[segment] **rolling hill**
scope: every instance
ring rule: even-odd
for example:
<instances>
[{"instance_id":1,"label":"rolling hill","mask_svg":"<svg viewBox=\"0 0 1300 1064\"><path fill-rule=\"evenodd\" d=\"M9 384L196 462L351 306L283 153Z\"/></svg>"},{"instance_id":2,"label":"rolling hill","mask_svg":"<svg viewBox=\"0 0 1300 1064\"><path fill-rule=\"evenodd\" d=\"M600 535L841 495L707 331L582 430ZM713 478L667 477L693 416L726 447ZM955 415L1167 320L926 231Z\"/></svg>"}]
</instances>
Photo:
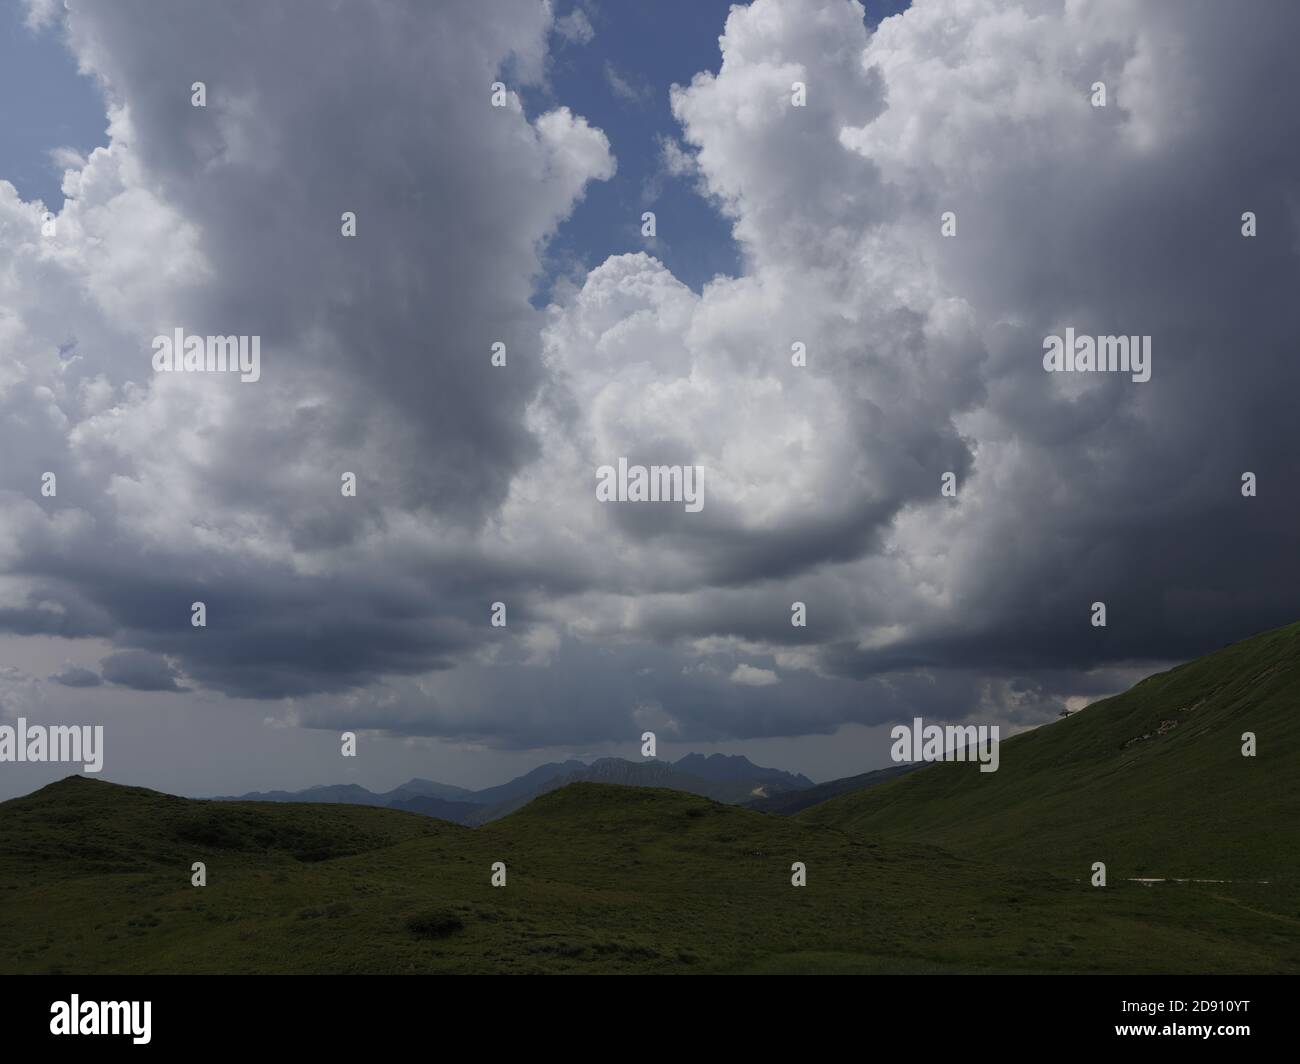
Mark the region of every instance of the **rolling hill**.
<instances>
[{"instance_id":1,"label":"rolling hill","mask_svg":"<svg viewBox=\"0 0 1300 1064\"><path fill-rule=\"evenodd\" d=\"M257 972L421 973L908 972L1300 971L1300 920L1279 918L1274 887L1147 889L1130 883L1096 891L1079 879L1023 872L901 840L876 840L666 790L578 782L540 797L513 815L476 830L373 806L198 802L76 776L0 806L0 970L11 972L122 973ZM791 886L792 862L806 863L808 886ZM192 862L206 862L207 886L191 886ZM493 862L507 865L507 886L489 885Z\"/></svg>"},{"instance_id":2,"label":"rolling hill","mask_svg":"<svg viewBox=\"0 0 1300 1064\"><path fill-rule=\"evenodd\" d=\"M803 821L867 836L903 837L1015 866L1080 876L1096 861L1106 862L1111 876L1300 880L1300 623L1231 645L1200 659L1146 679L1124 693L1002 743L1000 770L981 775L972 764L936 763L869 790L838 797L798 814ZM1243 734L1256 734L1257 757L1242 757Z\"/></svg>"}]
</instances>

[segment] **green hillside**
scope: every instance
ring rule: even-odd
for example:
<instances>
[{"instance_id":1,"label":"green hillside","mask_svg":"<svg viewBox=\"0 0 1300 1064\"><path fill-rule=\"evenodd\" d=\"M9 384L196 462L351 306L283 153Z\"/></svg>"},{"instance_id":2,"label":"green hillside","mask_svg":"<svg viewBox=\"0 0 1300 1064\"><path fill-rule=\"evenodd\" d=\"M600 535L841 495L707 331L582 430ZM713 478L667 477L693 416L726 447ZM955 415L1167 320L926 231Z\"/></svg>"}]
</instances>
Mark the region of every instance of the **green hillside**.
<instances>
[{"instance_id":1,"label":"green hillside","mask_svg":"<svg viewBox=\"0 0 1300 1064\"><path fill-rule=\"evenodd\" d=\"M856 835L925 841L981 860L1075 876L1083 876L1094 861L1105 861L1111 881L1124 877L1177 877L1298 882L1300 878L1300 623L1244 640L1198 660L1144 680L1126 693L1095 703L1070 717L1003 742L999 771L982 775L971 763L938 763L877 787L830 800L797 815L804 823L838 828ZM1257 736L1257 757L1242 757L1242 733L1249 731Z\"/></svg>"},{"instance_id":2,"label":"green hillside","mask_svg":"<svg viewBox=\"0 0 1300 1064\"><path fill-rule=\"evenodd\" d=\"M545 795L514 815L476 830L392 810L363 807L195 801L73 777L0 806L0 970L7 972L577 972L1300 971L1300 903L1273 887L1089 888L1081 877L1028 873L898 839L879 839L719 804L681 792L581 783ZM190 886L190 865L198 859L207 863L208 886ZM789 885L793 861L807 864L808 886ZM494 861L507 864L507 886L489 885Z\"/></svg>"}]
</instances>

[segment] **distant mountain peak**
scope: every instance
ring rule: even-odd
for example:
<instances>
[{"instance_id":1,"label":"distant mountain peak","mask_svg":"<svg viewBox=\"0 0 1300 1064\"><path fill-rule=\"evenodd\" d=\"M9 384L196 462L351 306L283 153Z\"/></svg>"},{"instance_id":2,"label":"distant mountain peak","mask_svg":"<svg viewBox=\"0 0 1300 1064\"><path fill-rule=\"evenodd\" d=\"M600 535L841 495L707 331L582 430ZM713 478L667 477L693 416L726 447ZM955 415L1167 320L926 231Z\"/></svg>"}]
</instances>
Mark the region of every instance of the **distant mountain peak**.
<instances>
[{"instance_id":1,"label":"distant mountain peak","mask_svg":"<svg viewBox=\"0 0 1300 1064\"><path fill-rule=\"evenodd\" d=\"M767 783L780 783L789 788L811 787L814 782L802 775L756 765L743 755L688 753L672 764L675 769L707 780L733 782L752 779L756 784Z\"/></svg>"}]
</instances>

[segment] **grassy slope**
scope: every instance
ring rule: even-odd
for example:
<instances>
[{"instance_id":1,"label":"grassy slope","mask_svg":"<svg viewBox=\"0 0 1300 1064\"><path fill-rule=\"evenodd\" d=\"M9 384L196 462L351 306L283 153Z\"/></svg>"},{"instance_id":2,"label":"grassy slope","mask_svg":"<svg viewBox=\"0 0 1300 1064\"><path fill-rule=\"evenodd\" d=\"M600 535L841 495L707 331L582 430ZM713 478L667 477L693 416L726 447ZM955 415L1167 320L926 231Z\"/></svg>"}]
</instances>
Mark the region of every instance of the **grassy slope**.
<instances>
[{"instance_id":1,"label":"grassy slope","mask_svg":"<svg viewBox=\"0 0 1300 1064\"><path fill-rule=\"evenodd\" d=\"M782 815L792 815L842 794L864 790L870 787L879 785L904 774L917 770L917 766L905 764L872 771L854 776L837 779L800 790L785 792L745 802L745 807L757 811Z\"/></svg>"},{"instance_id":2,"label":"grassy slope","mask_svg":"<svg viewBox=\"0 0 1300 1064\"><path fill-rule=\"evenodd\" d=\"M1300 919L1279 919L1270 898L1240 892L1221 902L1211 888L1092 890L1079 878L1022 873L912 843L855 837L835 829L716 804L685 793L583 783L546 795L509 818L475 830L390 810L345 806L197 802L75 777L0 806L0 970L24 972L373 972L950 971L1268 971L1300 969ZM810 885L798 890L788 884L792 860L806 862ZM489 886L490 865L499 860L508 864L508 887ZM189 886L193 860L207 861L209 886Z\"/></svg>"},{"instance_id":3,"label":"grassy slope","mask_svg":"<svg viewBox=\"0 0 1300 1064\"><path fill-rule=\"evenodd\" d=\"M1095 861L1105 861L1112 880L1128 876L1300 880L1300 623L1249 639L1144 681L1069 718L1010 739L1002 745L1000 770L981 775L972 764L937 764L869 790L840 797L798 814L805 823L832 826L856 834L921 840L988 861L1079 876ZM1257 734L1258 756L1241 757L1242 732Z\"/></svg>"}]
</instances>

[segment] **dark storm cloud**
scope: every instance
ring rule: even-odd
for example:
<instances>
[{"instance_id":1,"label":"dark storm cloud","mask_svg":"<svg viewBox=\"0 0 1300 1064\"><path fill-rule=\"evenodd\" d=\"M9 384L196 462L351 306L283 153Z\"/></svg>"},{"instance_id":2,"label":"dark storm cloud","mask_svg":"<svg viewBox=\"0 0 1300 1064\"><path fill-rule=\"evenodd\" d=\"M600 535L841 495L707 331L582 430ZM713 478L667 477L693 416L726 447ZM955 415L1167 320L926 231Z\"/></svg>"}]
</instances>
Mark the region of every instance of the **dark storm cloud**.
<instances>
[{"instance_id":1,"label":"dark storm cloud","mask_svg":"<svg viewBox=\"0 0 1300 1064\"><path fill-rule=\"evenodd\" d=\"M982 668L924 669L860 680L782 670L779 682L755 685L739 681L736 666L751 659L744 655L717 655L704 665L682 666L682 655L667 647L600 648L565 642L544 667L513 662L489 667L463 666L414 688L397 683L369 698L343 705L331 700L306 701L296 717L303 725L331 730L367 728L404 736L451 735L501 748L577 748L602 743L631 743L649 728L663 741L687 744L724 742L737 736L772 738L832 734L846 722L872 726L919 716L945 720L964 719L1027 726L1057 717L1066 706L1066 696L1100 697L1132 683L1153 668L1088 672L1042 670L991 681Z\"/></svg>"},{"instance_id":2,"label":"dark storm cloud","mask_svg":"<svg viewBox=\"0 0 1300 1064\"><path fill-rule=\"evenodd\" d=\"M105 657L100 664L103 680L109 683L141 691L183 691L189 690L178 682L178 674L164 657L142 651L123 651Z\"/></svg>"},{"instance_id":3,"label":"dark storm cloud","mask_svg":"<svg viewBox=\"0 0 1300 1064\"><path fill-rule=\"evenodd\" d=\"M522 0L505 5L362 5L327 13L310 3L242 4L219 13L197 2L160 19L149 3L71 6L65 22L71 45L117 107L116 156L97 156L61 224L65 233L136 198L127 169L139 163L158 202L184 219L191 276L156 281L156 295L82 328L107 332L84 359L63 367L55 416L6 415L16 452L29 452L7 485L25 500L44 469L60 469L60 495L41 504L47 515L101 511L53 536L28 508L16 523L21 549L8 570L24 581L0 618L13 631L78 636L112 634L119 644L178 656L199 683L233 694L267 697L364 685L379 676L443 668L485 631L490 602L521 587L572 586L576 575L557 562L485 558L465 541L501 501L516 470L537 448L524 424L524 404L537 388L539 315L529 304L541 244L592 180L613 167L603 135L562 110L528 122L516 106L490 107L493 80L519 84L540 74L548 16L543 5ZM224 381L169 399L150 370L150 339L175 327L194 333L259 335L263 354L263 380L223 394ZM139 432L122 438L114 421L93 422L93 458L71 454L58 429L81 388L100 379L113 386ZM373 545L392 533L395 513L425 527L430 542ZM203 599L213 618L207 630L190 629L189 609ZM359 478L357 498L342 500L339 477L346 469ZM508 345L508 372L488 363L494 341ZM293 556L334 556L314 573L292 563ZM342 212L357 213L357 238L340 235ZM190 105L194 81L206 83L207 108ZM134 496L126 505L104 488L115 481ZM532 610L517 600L513 620L525 627ZM143 543L131 520L154 526Z\"/></svg>"},{"instance_id":4,"label":"dark storm cloud","mask_svg":"<svg viewBox=\"0 0 1300 1064\"><path fill-rule=\"evenodd\" d=\"M1185 658L1296 617L1297 447L1291 403L1300 374L1293 352L1300 316L1288 294L1299 280L1293 177L1299 166L1295 77L1277 50L1297 12L1277 3L1244 13L1212 5L1150 5L1104 23L1101 16L1004 19L1001 39L955 33L938 3L921 5L883 30L867 59L887 71L890 112L844 140L879 165L892 189L908 192L894 227L922 249L941 298L961 300L979 326L952 350L951 371L979 376L945 402L971 449L967 462L923 441L937 415L929 378L909 395L906 383L863 441L893 467L885 518L902 517L884 554L944 554L945 607L921 606L904 580L818 586L815 611L824 627L765 639L819 644L818 662L833 673L861 678L920 668L981 668L997 672ZM1062 381L1041 371L1042 337L1067 325L1083 333L1150 334L1155 348L1153 380ZM757 617L740 596L706 605L680 622L691 633L754 637L776 619L772 609ZM768 575L877 550L862 521L819 544L797 542ZM957 472L964 496L949 514L916 503L912 461L934 498L940 469ZM1008 77L990 89L966 63L980 46L1006 49ZM712 96L725 101L724 74L681 111L705 131L693 139L710 148ZM906 633L878 647L854 645L855 622L900 624ZM834 370L850 390L878 368L847 352ZM782 166L777 153L735 196L764 203L766 174ZM1087 90L1095 77L1110 80L1110 110L1090 109ZM1242 238L1242 211L1270 219L1268 235ZM961 219L958 239L941 240L937 219L949 208ZM1067 40L1087 59L1079 69L1054 67ZM1108 629L1090 627L1089 607L1099 599L1109 606ZM1249 470L1270 488L1243 499L1240 477ZM818 187L816 162L801 155L796 166ZM928 80L915 72L922 57L944 76ZM935 356L932 337L907 352L919 358ZM982 14L1015 5L973 5L971 30ZM815 198L792 196L795 213L813 210ZM762 539L741 536L733 558ZM1018 74L1009 59L1032 57ZM736 176L719 164L722 184Z\"/></svg>"},{"instance_id":5,"label":"dark storm cloud","mask_svg":"<svg viewBox=\"0 0 1300 1064\"><path fill-rule=\"evenodd\" d=\"M509 616L512 633L525 634L535 617L527 596L540 590L557 596L576 589L576 575L558 566L547 572L508 560L494 565L475 555L440 559L423 572L412 571L417 560L370 564L354 573L346 570L312 577L288 574L279 566L153 551L147 559L123 548L108 565L91 538L49 550L32 543L25 571L63 584L64 592L86 617L114 617L116 639L124 645L178 657L196 683L242 698L275 698L319 692L339 692L371 683L386 675L400 676L453 667L456 656L495 636L490 626L490 604L503 598L513 604ZM48 590L25 612L26 624L43 634L103 634L87 626L71 632L67 613L50 607L60 600ZM193 603L203 602L207 625L198 629L191 624Z\"/></svg>"},{"instance_id":6,"label":"dark storm cloud","mask_svg":"<svg viewBox=\"0 0 1300 1064\"><path fill-rule=\"evenodd\" d=\"M248 698L301 697L301 724L469 738L508 748L618 740L653 725L690 742L821 733L923 713L1033 723L1128 679L1128 666L1175 661L1296 617L1298 301L1300 114L1290 52L1300 14L1293 4L1120 4L1036 11L1008 3L919 3L868 38L859 9L829 0L761 0L729 17L720 70L673 92L673 107L704 188L734 224L746 272L693 293L647 255L614 257L543 312L529 306L543 243L611 162L604 137L565 111L535 119L487 104L490 82L540 76L547 17L524 0L514 4L237 5L239 17L211 5L71 4L70 43L115 106L114 149L87 161L62 220L65 244L45 258L8 239L17 373L0 380L6 516L0 627L21 634L113 639L103 679L149 691L194 686ZM172 327L262 336L262 382L160 380L148 370L149 340ZM705 509L594 502L594 469L617 458L705 466ZM1151 335L1152 380L1045 374L1041 339L1069 325L1084 334ZM58 497L35 498L41 472L58 468ZM793 79L809 83L808 110L789 107ZM1109 83L1108 108L1088 106L1092 81ZM508 630L487 624L495 600L509 603ZM339 236L340 212L357 212L358 237ZM357 498L340 497L341 472L358 474ZM207 83L208 108L189 106L193 81ZM494 340L507 343L508 369L489 365ZM807 342L808 366L790 365L791 341ZM939 217L956 211L958 236L940 237ZM1088 623L1092 602L1107 603L1107 628ZM792 602L807 603L808 627L790 626ZM958 498L939 496L942 473L956 474ZM189 625L192 602L206 603L208 627ZM1259 236L1240 235L1245 210L1258 214ZM1258 475L1259 497L1240 494L1245 471ZM14 234L33 218L6 205ZM77 356L54 361L73 331Z\"/></svg>"},{"instance_id":7,"label":"dark storm cloud","mask_svg":"<svg viewBox=\"0 0 1300 1064\"><path fill-rule=\"evenodd\" d=\"M1294 176L1300 169L1298 79L1278 55L1278 36L1294 32L1300 15L1292 6L1150 5L1141 8L1142 35L1122 55L1134 67L1146 61L1156 89L1116 78L1111 108L1097 121L1153 122L1136 141L1057 132L1052 145L1018 155L1005 180L943 190L929 203L958 210L964 228L937 259L946 281L991 321L1014 307L1025 324L994 339L985 407L1020 454L996 496L998 510L957 535L973 535L964 548L961 607L903 646L857 655L856 674L938 663L1012 669L1187 657L1296 618L1300 605L1296 589L1300 458L1292 399L1300 382L1294 339L1300 332L1300 307L1290 295L1300 281ZM1038 370L1042 337L1068 324L1083 333L1150 334L1153 345L1152 381L1103 380L1087 395L1062 395L1062 381ZM1092 601L1108 604L1108 630L1087 626ZM1259 498L1242 498L1241 477L1247 470L1258 476ZM1259 236L1242 237L1242 211L1258 216ZM1008 146L1030 148L1033 129Z\"/></svg>"},{"instance_id":8,"label":"dark storm cloud","mask_svg":"<svg viewBox=\"0 0 1300 1064\"><path fill-rule=\"evenodd\" d=\"M48 678L52 681L68 687L77 688L93 687L101 685L103 680L99 673L90 670L70 665Z\"/></svg>"}]
</instances>

